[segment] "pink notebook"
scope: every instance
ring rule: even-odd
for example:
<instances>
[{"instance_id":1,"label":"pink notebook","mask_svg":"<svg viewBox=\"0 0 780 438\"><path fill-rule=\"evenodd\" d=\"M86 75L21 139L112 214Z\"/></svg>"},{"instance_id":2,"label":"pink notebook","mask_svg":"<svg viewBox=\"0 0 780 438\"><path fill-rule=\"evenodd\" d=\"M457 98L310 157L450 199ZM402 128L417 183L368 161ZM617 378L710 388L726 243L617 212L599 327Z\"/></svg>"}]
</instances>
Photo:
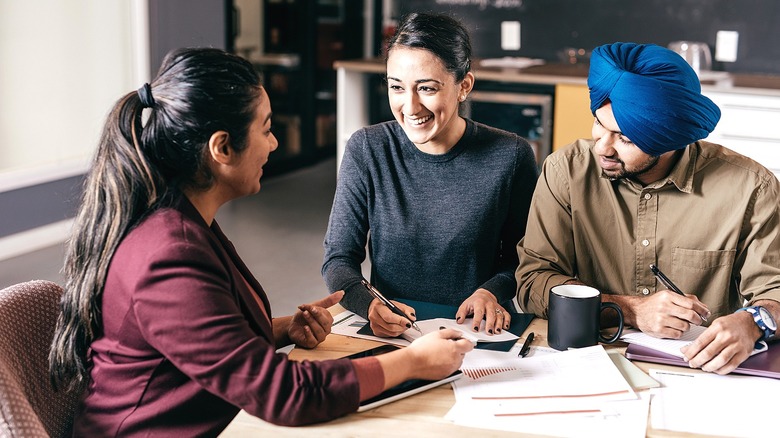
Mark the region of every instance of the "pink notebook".
<instances>
[{"instance_id":1,"label":"pink notebook","mask_svg":"<svg viewBox=\"0 0 780 438\"><path fill-rule=\"evenodd\" d=\"M769 343L769 347L767 351L753 355L746 360L736 369L732 373L780 379L780 343ZM626 358L638 361L688 367L687 363L683 359L646 347L641 346L637 344L629 344L625 354Z\"/></svg>"}]
</instances>

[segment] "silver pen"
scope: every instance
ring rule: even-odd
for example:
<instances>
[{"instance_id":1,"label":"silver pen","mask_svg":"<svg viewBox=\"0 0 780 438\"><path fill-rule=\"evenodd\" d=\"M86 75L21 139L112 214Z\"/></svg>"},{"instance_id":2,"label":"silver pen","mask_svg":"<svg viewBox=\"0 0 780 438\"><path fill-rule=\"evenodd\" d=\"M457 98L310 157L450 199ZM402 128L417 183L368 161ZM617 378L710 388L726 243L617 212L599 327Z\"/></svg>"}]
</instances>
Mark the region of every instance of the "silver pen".
<instances>
[{"instance_id":1,"label":"silver pen","mask_svg":"<svg viewBox=\"0 0 780 438\"><path fill-rule=\"evenodd\" d=\"M404 318L405 318L411 322L411 327L421 333L423 333L416 323L399 308L393 303L385 297L372 285L364 279L360 282L364 285L371 295L377 299L390 309L393 313Z\"/></svg>"}]
</instances>

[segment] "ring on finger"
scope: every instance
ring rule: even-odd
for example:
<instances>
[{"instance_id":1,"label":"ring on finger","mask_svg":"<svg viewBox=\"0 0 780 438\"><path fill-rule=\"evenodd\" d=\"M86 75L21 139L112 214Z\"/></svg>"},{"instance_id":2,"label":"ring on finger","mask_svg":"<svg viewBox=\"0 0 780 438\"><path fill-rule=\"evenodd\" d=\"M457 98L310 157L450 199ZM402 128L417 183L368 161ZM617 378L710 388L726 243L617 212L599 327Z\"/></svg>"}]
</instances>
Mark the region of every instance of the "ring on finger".
<instances>
[{"instance_id":1,"label":"ring on finger","mask_svg":"<svg viewBox=\"0 0 780 438\"><path fill-rule=\"evenodd\" d=\"M495 313L497 314L501 314L502 312L502 310L500 309L495 309Z\"/></svg>"}]
</instances>

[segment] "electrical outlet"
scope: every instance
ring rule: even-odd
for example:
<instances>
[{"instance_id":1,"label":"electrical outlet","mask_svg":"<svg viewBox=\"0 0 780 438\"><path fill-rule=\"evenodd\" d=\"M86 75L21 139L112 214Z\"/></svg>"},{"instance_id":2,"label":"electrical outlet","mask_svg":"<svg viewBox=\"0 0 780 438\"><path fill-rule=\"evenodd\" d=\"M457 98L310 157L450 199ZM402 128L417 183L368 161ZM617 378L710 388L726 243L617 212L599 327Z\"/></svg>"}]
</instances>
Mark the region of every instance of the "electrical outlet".
<instances>
[{"instance_id":1,"label":"electrical outlet","mask_svg":"<svg viewBox=\"0 0 780 438\"><path fill-rule=\"evenodd\" d=\"M502 50L519 50L521 46L521 27L519 21L505 21L501 23L501 46Z\"/></svg>"},{"instance_id":2,"label":"electrical outlet","mask_svg":"<svg viewBox=\"0 0 780 438\"><path fill-rule=\"evenodd\" d=\"M738 31L717 31L716 38L715 57L716 61L725 62L735 62L737 58L738 40Z\"/></svg>"}]
</instances>

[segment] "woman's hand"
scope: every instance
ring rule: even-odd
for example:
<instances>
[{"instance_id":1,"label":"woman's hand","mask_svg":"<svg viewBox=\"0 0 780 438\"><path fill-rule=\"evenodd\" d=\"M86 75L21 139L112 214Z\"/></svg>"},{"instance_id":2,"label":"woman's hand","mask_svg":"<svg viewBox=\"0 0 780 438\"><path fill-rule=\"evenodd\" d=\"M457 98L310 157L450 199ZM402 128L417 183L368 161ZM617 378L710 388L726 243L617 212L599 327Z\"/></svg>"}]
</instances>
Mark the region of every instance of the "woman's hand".
<instances>
[{"instance_id":1,"label":"woman's hand","mask_svg":"<svg viewBox=\"0 0 780 438\"><path fill-rule=\"evenodd\" d=\"M473 321L474 327L470 328L475 332L479 331L481 321L485 318L485 330L489 335L501 333L502 330L508 330L510 326L511 316L498 302L497 298L488 290L481 288L478 289L460 305L456 314L456 322L459 324L463 323L468 316L473 315Z\"/></svg>"},{"instance_id":2,"label":"woman's hand","mask_svg":"<svg viewBox=\"0 0 780 438\"><path fill-rule=\"evenodd\" d=\"M474 349L474 344L469 340L461 337L461 333L457 330L451 329L444 329L424 335L417 339L410 346L400 350L377 356L385 376L385 390L412 378L431 380L443 379L461 367L465 354Z\"/></svg>"},{"instance_id":3,"label":"woman's hand","mask_svg":"<svg viewBox=\"0 0 780 438\"><path fill-rule=\"evenodd\" d=\"M414 361L417 374L415 378L431 380L443 378L460 368L465 355L474 348L475 344L471 341L462 337L459 331L451 329L444 329L425 335L415 340L407 349L415 357Z\"/></svg>"},{"instance_id":4,"label":"woman's hand","mask_svg":"<svg viewBox=\"0 0 780 438\"><path fill-rule=\"evenodd\" d=\"M381 337L396 337L411 327L411 322L416 321L415 309L405 304L396 301L392 301L395 305L411 318L411 321L394 313L378 299L374 299L369 305L368 314L369 323L374 335Z\"/></svg>"},{"instance_id":5,"label":"woman's hand","mask_svg":"<svg viewBox=\"0 0 780 438\"><path fill-rule=\"evenodd\" d=\"M322 342L330 332L333 321L333 318L327 308L337 304L342 299L344 292L338 291L322 299L309 304L303 304L298 307L299 311L294 314L287 329L287 334L291 342L298 346L305 348L314 348Z\"/></svg>"}]
</instances>

